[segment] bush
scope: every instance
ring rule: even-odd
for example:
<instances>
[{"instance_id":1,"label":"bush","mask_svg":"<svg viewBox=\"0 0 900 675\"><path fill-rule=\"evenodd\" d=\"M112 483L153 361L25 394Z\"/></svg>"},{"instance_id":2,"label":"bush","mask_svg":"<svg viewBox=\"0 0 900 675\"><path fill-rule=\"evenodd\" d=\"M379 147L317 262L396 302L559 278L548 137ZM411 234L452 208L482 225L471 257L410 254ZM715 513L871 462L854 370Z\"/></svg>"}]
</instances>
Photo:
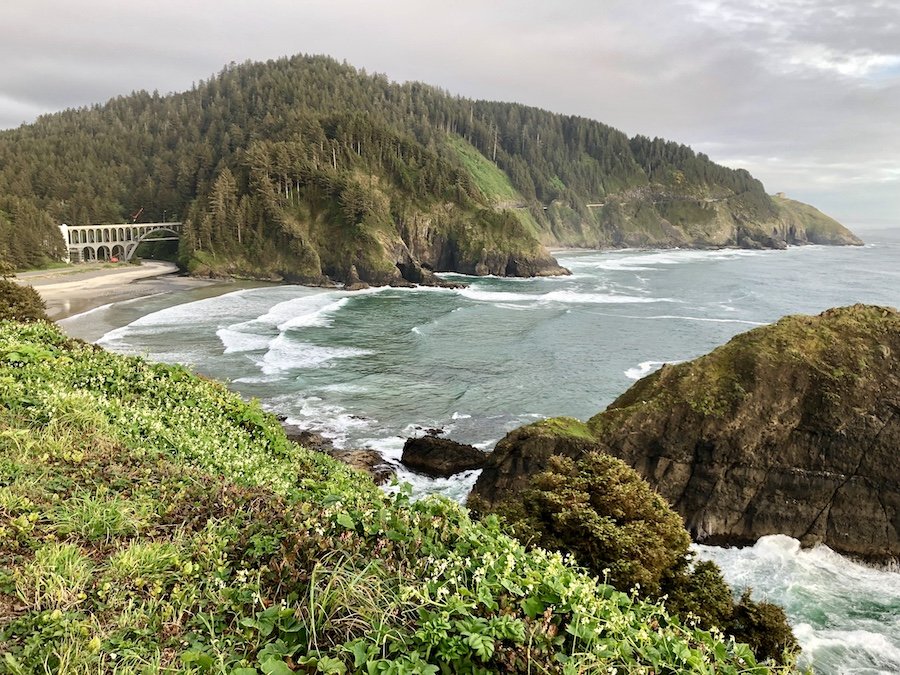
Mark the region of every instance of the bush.
<instances>
[{"instance_id":1,"label":"bush","mask_svg":"<svg viewBox=\"0 0 900 675\"><path fill-rule=\"evenodd\" d=\"M681 519L638 474L618 458L591 451L577 461L559 456L551 458L548 470L534 476L530 487L520 494L501 503L494 511L505 516L520 539L534 546L573 553L580 563L618 589L629 590L638 585L643 596L660 594L662 577L686 557L690 541Z\"/></svg>"},{"instance_id":2,"label":"bush","mask_svg":"<svg viewBox=\"0 0 900 675\"><path fill-rule=\"evenodd\" d=\"M755 602L750 597L750 588L743 592L740 600L734 607L734 611L724 630L735 637L737 641L749 644L759 659L770 659L782 664L785 654L795 653L798 648L798 643L789 625L783 609L777 605L766 602Z\"/></svg>"},{"instance_id":3,"label":"bush","mask_svg":"<svg viewBox=\"0 0 900 675\"><path fill-rule=\"evenodd\" d=\"M707 630L715 627L752 647L760 660L767 659L782 664L790 661L798 646L782 609L773 604L752 602L747 592L737 604L716 563L706 561L694 563L689 538L680 516L632 469L615 457L590 451L577 460L558 456L551 458L547 470L534 476L528 489L497 503L491 510L505 518L517 536L528 545L573 554L577 562L621 591L634 591L642 598L663 602L668 612Z\"/></svg>"},{"instance_id":4,"label":"bush","mask_svg":"<svg viewBox=\"0 0 900 675\"><path fill-rule=\"evenodd\" d=\"M49 321L46 311L46 305L38 293L31 286L23 286L9 279L0 278L0 320L35 321Z\"/></svg>"}]
</instances>

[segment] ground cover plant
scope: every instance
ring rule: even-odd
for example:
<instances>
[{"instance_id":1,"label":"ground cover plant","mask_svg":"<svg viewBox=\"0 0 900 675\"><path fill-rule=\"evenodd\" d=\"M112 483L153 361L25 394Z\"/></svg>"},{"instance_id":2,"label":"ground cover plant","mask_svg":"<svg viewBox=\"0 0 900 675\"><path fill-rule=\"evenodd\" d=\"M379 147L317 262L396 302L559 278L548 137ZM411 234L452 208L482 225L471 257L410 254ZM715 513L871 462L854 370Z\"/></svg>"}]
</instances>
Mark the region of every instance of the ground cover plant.
<instances>
[{"instance_id":1,"label":"ground cover plant","mask_svg":"<svg viewBox=\"0 0 900 675\"><path fill-rule=\"evenodd\" d=\"M549 672L762 673L775 668L758 665L749 647L682 623L659 606L620 592L581 571L567 558L538 549L530 551L504 533L495 517L476 523L461 506L439 497L412 502L407 494L386 495L364 475L287 441L275 418L214 382L194 376L182 367L153 364L68 339L50 323L0 323L0 673L211 673L279 675L292 672L435 673Z\"/></svg>"}]
</instances>

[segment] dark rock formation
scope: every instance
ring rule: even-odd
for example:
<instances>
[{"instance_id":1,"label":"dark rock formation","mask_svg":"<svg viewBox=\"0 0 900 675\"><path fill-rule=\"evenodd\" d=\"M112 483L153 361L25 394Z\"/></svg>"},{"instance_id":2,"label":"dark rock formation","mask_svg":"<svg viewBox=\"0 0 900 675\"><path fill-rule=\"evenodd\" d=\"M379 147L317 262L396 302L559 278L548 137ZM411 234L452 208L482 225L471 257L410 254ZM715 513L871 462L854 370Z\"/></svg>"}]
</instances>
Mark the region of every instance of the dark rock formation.
<instances>
[{"instance_id":1,"label":"dark rock formation","mask_svg":"<svg viewBox=\"0 0 900 675\"><path fill-rule=\"evenodd\" d=\"M471 496L477 496L482 503L492 507L511 493L520 491L529 484L531 476L545 469L550 457L558 455L576 459L589 450L597 449L596 442L586 424L570 418L552 418L513 430L500 440L492 452L488 454L482 472L475 485Z\"/></svg>"},{"instance_id":2,"label":"dark rock formation","mask_svg":"<svg viewBox=\"0 0 900 675\"><path fill-rule=\"evenodd\" d=\"M376 485L381 485L388 481L394 474L394 469L386 462L381 454L371 449L344 449L334 448L332 441L323 435L294 425L286 424L281 418L282 426L288 439L308 449L327 454L340 461L354 468L369 474Z\"/></svg>"},{"instance_id":3,"label":"dark rock formation","mask_svg":"<svg viewBox=\"0 0 900 675\"><path fill-rule=\"evenodd\" d=\"M376 485L382 485L394 476L394 470L377 451L370 449L333 449L326 452L331 456L351 467L369 474Z\"/></svg>"},{"instance_id":4,"label":"dark rock formation","mask_svg":"<svg viewBox=\"0 0 900 675\"><path fill-rule=\"evenodd\" d=\"M361 281L357 269L355 265L351 265L350 268L344 290L353 291L366 289L370 287L368 283Z\"/></svg>"},{"instance_id":5,"label":"dark rock formation","mask_svg":"<svg viewBox=\"0 0 900 675\"><path fill-rule=\"evenodd\" d=\"M487 454L474 447L431 435L427 435L419 438L408 438L404 445L401 461L405 466L424 474L435 477L448 477L460 472L480 468L484 465Z\"/></svg>"},{"instance_id":6,"label":"dark rock formation","mask_svg":"<svg viewBox=\"0 0 900 675\"><path fill-rule=\"evenodd\" d=\"M635 384L604 411L583 425L570 420L549 420L513 431L496 448L472 493L490 502L505 490L517 489L555 453L578 458L586 449L599 449L626 460L681 513L695 540L714 544L747 543L767 534L785 533L808 545L823 542L839 552L874 561L900 557L900 475L896 469L900 453L900 314L892 309L859 305L827 311L816 317L794 316L735 337L726 345L697 360L663 368Z\"/></svg>"},{"instance_id":7,"label":"dark rock formation","mask_svg":"<svg viewBox=\"0 0 900 675\"><path fill-rule=\"evenodd\" d=\"M318 433L302 428L298 426L285 423L284 420L280 420L286 436L290 440L308 449L323 452L330 452L333 448L332 441L326 437Z\"/></svg>"}]
</instances>

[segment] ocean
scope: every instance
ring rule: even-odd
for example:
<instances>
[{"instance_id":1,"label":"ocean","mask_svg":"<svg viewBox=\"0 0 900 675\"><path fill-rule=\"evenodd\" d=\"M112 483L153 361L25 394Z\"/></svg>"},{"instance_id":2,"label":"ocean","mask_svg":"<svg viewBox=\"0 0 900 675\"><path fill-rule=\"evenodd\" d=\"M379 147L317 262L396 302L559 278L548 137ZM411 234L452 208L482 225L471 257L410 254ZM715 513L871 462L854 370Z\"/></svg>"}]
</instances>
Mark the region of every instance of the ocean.
<instances>
[{"instance_id":1,"label":"ocean","mask_svg":"<svg viewBox=\"0 0 900 675\"><path fill-rule=\"evenodd\" d=\"M406 437L437 426L453 439L489 450L508 430L546 416L565 415L585 419L600 411L638 379L664 364L699 357L738 333L794 313L816 314L828 308L860 302L900 307L900 228L857 227L865 247L796 246L784 251L714 250L557 251L559 262L573 271L569 277L522 279L441 275L468 284L464 289L371 289L357 292L290 286L244 288L212 297L206 288L115 304L59 322L68 332L119 352L144 355L153 360L188 364L297 424L329 436L337 446L374 448L396 463ZM802 663L822 673L900 673L900 574L861 566L823 547L802 551L794 540L776 534L742 550L697 546L698 556L715 560L735 588L752 587L754 597L783 604L804 650ZM475 471L437 481L398 469L399 479L411 483L415 494L440 493L462 501L478 475Z\"/></svg>"}]
</instances>

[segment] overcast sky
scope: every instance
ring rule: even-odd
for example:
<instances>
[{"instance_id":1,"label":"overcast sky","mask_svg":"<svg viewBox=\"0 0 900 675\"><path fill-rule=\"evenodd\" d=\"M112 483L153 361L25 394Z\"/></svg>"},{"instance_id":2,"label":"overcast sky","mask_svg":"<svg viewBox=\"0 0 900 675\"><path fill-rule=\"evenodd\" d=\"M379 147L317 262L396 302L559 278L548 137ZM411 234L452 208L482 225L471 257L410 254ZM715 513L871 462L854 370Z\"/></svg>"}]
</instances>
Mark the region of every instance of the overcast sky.
<instances>
[{"instance_id":1,"label":"overcast sky","mask_svg":"<svg viewBox=\"0 0 900 675\"><path fill-rule=\"evenodd\" d=\"M14 127L43 113L95 103L136 90L180 91L218 71L224 64L301 53L326 54L399 81L421 80L469 97L515 101L600 120L631 134L641 133L686 143L719 162L752 171L768 188L811 203L852 226L867 221L900 225L900 0L480 0L375 2L335 0L0 0L0 128Z\"/></svg>"}]
</instances>

